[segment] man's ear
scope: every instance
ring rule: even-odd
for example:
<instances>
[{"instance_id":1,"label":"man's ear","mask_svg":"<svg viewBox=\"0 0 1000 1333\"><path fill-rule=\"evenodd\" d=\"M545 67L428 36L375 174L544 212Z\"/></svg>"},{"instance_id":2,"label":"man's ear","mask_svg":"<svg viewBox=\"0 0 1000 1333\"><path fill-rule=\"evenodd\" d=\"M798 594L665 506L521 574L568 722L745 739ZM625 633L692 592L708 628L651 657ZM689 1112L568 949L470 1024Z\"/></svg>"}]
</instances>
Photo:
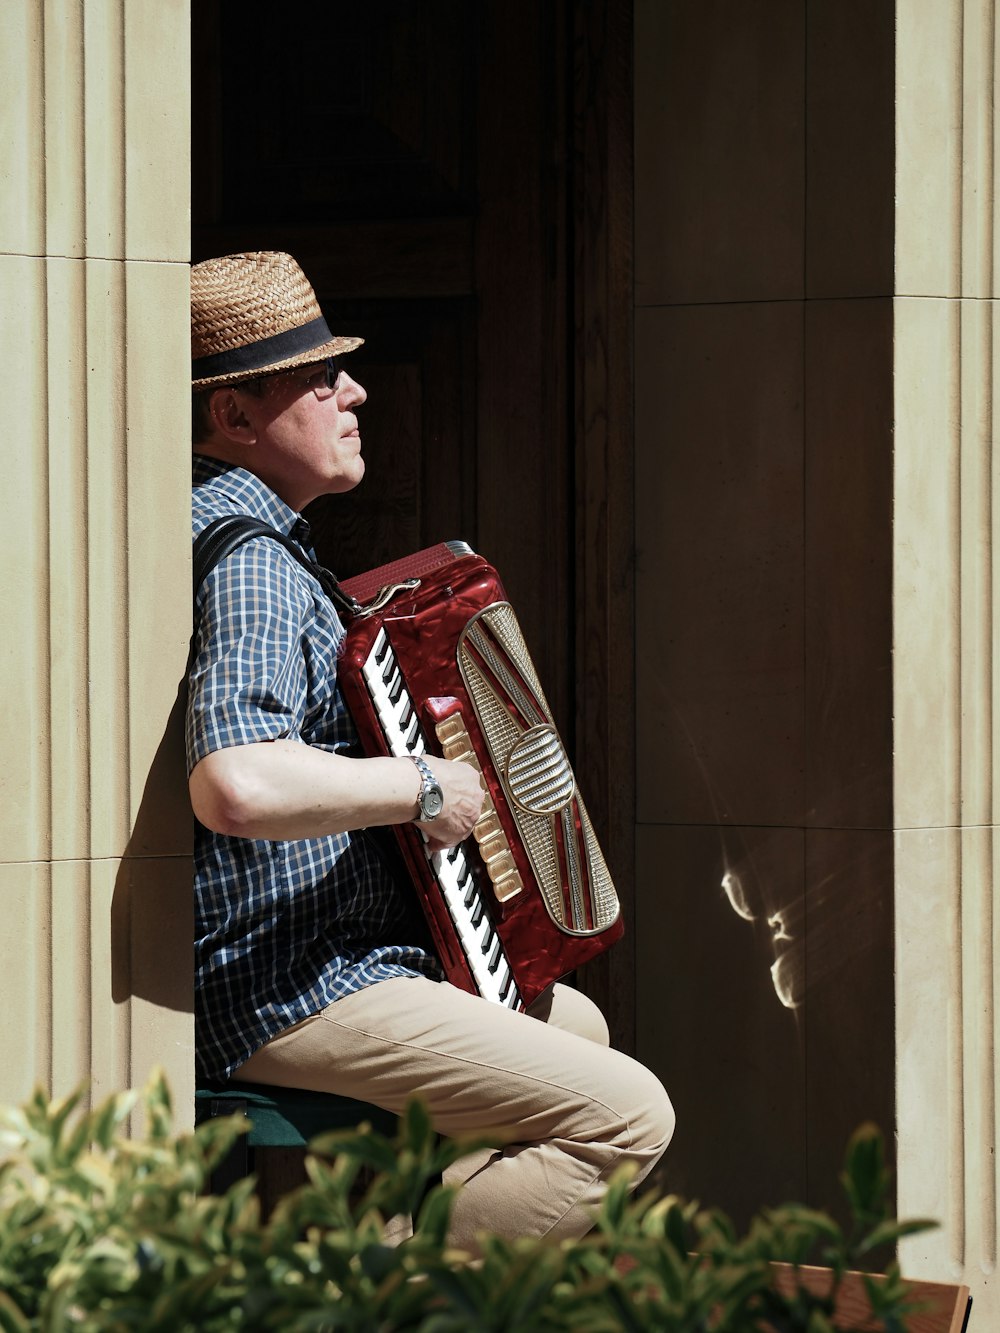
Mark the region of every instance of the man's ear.
<instances>
[{"instance_id":1,"label":"man's ear","mask_svg":"<svg viewBox=\"0 0 1000 1333\"><path fill-rule=\"evenodd\" d=\"M209 413L214 429L227 439L241 445L256 444L256 430L234 388L229 386L222 386L214 391L209 400Z\"/></svg>"}]
</instances>

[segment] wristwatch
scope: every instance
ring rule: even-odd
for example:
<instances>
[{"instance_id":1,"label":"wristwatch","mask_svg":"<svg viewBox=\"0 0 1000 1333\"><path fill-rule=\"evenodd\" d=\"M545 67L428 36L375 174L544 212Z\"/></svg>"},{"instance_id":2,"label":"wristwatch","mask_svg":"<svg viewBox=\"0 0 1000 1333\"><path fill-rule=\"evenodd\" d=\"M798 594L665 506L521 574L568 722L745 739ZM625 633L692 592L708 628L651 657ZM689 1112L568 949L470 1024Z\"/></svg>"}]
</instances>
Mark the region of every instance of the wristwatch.
<instances>
[{"instance_id":1,"label":"wristwatch","mask_svg":"<svg viewBox=\"0 0 1000 1333\"><path fill-rule=\"evenodd\" d=\"M420 813L418 818L424 821L433 821L441 813L444 803L444 792L436 780L429 766L422 757L415 755L409 755L419 771L422 782L421 790L418 799Z\"/></svg>"}]
</instances>

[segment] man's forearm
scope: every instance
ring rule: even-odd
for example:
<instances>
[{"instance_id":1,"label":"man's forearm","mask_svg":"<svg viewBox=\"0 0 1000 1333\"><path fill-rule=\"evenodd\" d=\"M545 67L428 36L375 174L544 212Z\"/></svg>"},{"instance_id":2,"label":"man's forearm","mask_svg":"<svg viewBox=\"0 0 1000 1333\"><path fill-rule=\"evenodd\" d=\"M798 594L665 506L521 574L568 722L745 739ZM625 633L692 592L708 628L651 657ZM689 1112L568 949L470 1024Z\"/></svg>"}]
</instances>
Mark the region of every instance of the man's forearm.
<instances>
[{"instance_id":1,"label":"man's forearm","mask_svg":"<svg viewBox=\"0 0 1000 1333\"><path fill-rule=\"evenodd\" d=\"M206 756L193 770L189 783L193 810L202 824L216 832L249 839L285 840L321 837L369 826L404 823L416 817L421 780L414 764L405 758L349 758L286 739L227 748ZM445 790L445 808L430 830L437 841L448 843L467 836L483 802L477 775L467 766L432 757L435 775Z\"/></svg>"}]
</instances>

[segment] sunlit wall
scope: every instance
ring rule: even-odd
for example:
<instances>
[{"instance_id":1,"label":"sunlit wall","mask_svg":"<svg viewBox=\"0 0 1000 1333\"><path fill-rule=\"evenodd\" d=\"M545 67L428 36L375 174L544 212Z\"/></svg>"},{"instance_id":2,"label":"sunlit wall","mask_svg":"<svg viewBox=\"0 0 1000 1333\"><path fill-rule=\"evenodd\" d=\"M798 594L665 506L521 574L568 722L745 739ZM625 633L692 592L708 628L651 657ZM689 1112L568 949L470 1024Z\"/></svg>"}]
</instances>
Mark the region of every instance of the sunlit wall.
<instances>
[{"instance_id":1,"label":"sunlit wall","mask_svg":"<svg viewBox=\"0 0 1000 1333\"><path fill-rule=\"evenodd\" d=\"M0 8L0 76L6 110L0 126L0 378L5 406L0 530L5 594L0 672L6 705L0 723L0 906L3 912L0 977L6 1019L0 1027L0 1100L20 1100L38 1083L60 1094L86 1078L95 1096L144 1080L154 1062L168 1069L185 1116L191 1079L190 956L190 828L168 723L186 656L189 627L189 412L187 404L188 180L188 8L184 0L11 0Z\"/></svg>"}]
</instances>

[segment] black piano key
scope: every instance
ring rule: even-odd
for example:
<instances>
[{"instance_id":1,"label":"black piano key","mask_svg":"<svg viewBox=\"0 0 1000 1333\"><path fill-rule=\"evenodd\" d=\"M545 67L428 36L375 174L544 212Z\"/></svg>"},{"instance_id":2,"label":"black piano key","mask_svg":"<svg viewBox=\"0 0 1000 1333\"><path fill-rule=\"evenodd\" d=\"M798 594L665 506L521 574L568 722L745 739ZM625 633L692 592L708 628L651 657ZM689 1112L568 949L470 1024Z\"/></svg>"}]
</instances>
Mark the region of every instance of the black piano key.
<instances>
[{"instance_id":1,"label":"black piano key","mask_svg":"<svg viewBox=\"0 0 1000 1333\"><path fill-rule=\"evenodd\" d=\"M501 1002L505 1002L510 991L513 979L509 968L505 971L505 975L501 982L499 992Z\"/></svg>"},{"instance_id":2,"label":"black piano key","mask_svg":"<svg viewBox=\"0 0 1000 1333\"><path fill-rule=\"evenodd\" d=\"M479 945L481 954L484 959L488 957L492 949L493 944L497 937L492 923L488 917L486 917L480 930L479 941Z\"/></svg>"},{"instance_id":3,"label":"black piano key","mask_svg":"<svg viewBox=\"0 0 1000 1333\"><path fill-rule=\"evenodd\" d=\"M393 682L389 687L389 697L392 704L396 706L403 690L403 679L401 674L397 670Z\"/></svg>"},{"instance_id":4,"label":"black piano key","mask_svg":"<svg viewBox=\"0 0 1000 1333\"><path fill-rule=\"evenodd\" d=\"M382 665L382 676L383 682L387 687L393 675L397 669L395 659L391 654L387 654Z\"/></svg>"},{"instance_id":5,"label":"black piano key","mask_svg":"<svg viewBox=\"0 0 1000 1333\"><path fill-rule=\"evenodd\" d=\"M496 973L502 954L501 942L498 935L495 939L493 949L488 961L487 966L490 973Z\"/></svg>"},{"instance_id":6,"label":"black piano key","mask_svg":"<svg viewBox=\"0 0 1000 1333\"><path fill-rule=\"evenodd\" d=\"M414 714L411 724L404 740L404 744L407 749L412 752L415 748L420 736L420 731L419 720Z\"/></svg>"},{"instance_id":7,"label":"black piano key","mask_svg":"<svg viewBox=\"0 0 1000 1333\"><path fill-rule=\"evenodd\" d=\"M471 915L472 926L477 929L483 921L485 911L483 901L477 897L475 904L472 908Z\"/></svg>"},{"instance_id":8,"label":"black piano key","mask_svg":"<svg viewBox=\"0 0 1000 1333\"><path fill-rule=\"evenodd\" d=\"M380 666L384 663L389 652L389 642L387 637L383 632L376 641L373 654L375 663Z\"/></svg>"},{"instance_id":9,"label":"black piano key","mask_svg":"<svg viewBox=\"0 0 1000 1333\"><path fill-rule=\"evenodd\" d=\"M399 720L400 730L405 732L413 716L412 702L407 698L404 704Z\"/></svg>"},{"instance_id":10,"label":"black piano key","mask_svg":"<svg viewBox=\"0 0 1000 1333\"><path fill-rule=\"evenodd\" d=\"M466 884L464 896L464 903L466 907L471 909L474 902L476 902L478 897L474 878L470 876Z\"/></svg>"}]
</instances>

